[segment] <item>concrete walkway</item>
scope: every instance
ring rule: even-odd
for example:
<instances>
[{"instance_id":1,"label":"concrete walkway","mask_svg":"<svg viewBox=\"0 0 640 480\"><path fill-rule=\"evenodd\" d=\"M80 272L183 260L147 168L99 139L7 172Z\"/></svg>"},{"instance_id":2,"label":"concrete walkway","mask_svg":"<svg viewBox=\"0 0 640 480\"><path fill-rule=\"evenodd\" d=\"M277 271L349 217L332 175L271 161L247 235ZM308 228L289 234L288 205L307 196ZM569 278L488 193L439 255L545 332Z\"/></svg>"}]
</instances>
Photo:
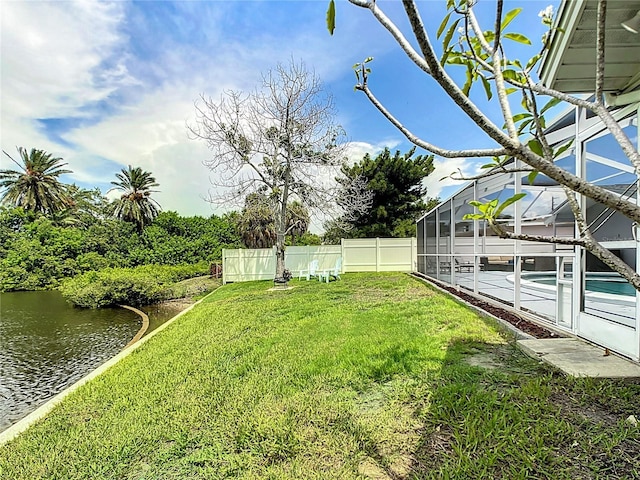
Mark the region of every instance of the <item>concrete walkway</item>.
<instances>
[{"instance_id":1,"label":"concrete walkway","mask_svg":"<svg viewBox=\"0 0 640 480\"><path fill-rule=\"evenodd\" d=\"M561 370L567 374L576 377L611 378L640 378L640 365L612 354L605 356L605 348L597 347L577 338L555 338L553 339L525 339L517 341L518 346L531 357L539 359Z\"/></svg>"}]
</instances>

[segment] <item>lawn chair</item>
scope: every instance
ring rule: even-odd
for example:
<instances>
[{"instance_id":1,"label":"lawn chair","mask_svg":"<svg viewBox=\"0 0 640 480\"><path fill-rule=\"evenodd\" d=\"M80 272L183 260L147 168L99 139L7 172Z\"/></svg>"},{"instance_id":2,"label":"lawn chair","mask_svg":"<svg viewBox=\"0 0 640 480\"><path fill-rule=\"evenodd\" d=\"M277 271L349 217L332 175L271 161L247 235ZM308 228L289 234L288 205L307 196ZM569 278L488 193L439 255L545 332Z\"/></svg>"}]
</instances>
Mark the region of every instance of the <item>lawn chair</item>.
<instances>
[{"instance_id":1,"label":"lawn chair","mask_svg":"<svg viewBox=\"0 0 640 480\"><path fill-rule=\"evenodd\" d=\"M329 283L332 276L335 280L339 280L342 266L342 259L340 256L336 261L335 266L331 269L322 271L318 274L318 278L321 282L326 280L326 283Z\"/></svg>"},{"instance_id":2,"label":"lawn chair","mask_svg":"<svg viewBox=\"0 0 640 480\"><path fill-rule=\"evenodd\" d=\"M461 262L456 258L455 261L455 270L458 272L462 272L464 271L469 272L473 272L475 268L475 264L476 263L467 261Z\"/></svg>"},{"instance_id":3,"label":"lawn chair","mask_svg":"<svg viewBox=\"0 0 640 480\"><path fill-rule=\"evenodd\" d=\"M299 279L300 281L304 276L308 282L312 277L318 277L318 273L317 272L319 266L319 262L316 258L309 263L308 267L309 268L300 270Z\"/></svg>"}]
</instances>

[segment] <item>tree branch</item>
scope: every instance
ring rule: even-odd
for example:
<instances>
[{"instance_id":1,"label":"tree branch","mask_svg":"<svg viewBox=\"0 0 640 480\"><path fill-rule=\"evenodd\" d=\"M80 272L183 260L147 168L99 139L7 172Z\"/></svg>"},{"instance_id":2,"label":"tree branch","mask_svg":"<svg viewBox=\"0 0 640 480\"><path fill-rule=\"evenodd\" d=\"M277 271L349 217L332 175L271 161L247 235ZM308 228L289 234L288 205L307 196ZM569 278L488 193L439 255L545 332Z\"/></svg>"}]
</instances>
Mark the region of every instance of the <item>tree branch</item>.
<instances>
[{"instance_id":1,"label":"tree branch","mask_svg":"<svg viewBox=\"0 0 640 480\"><path fill-rule=\"evenodd\" d=\"M603 91L605 71L605 34L606 10L607 4L606 0L598 0L597 9L597 19L596 30L597 34L596 43L596 72L595 95L595 101L602 106L604 101L603 95Z\"/></svg>"},{"instance_id":2,"label":"tree branch","mask_svg":"<svg viewBox=\"0 0 640 480\"><path fill-rule=\"evenodd\" d=\"M460 176L454 178L455 172L448 177L454 180L467 181L471 181L490 177L496 175L508 174L517 173L529 173L535 170L528 168L518 168L508 169L501 167L492 170L484 173L473 176L463 176L461 171L459 169Z\"/></svg>"},{"instance_id":3,"label":"tree branch","mask_svg":"<svg viewBox=\"0 0 640 480\"><path fill-rule=\"evenodd\" d=\"M402 49L413 62L422 70L427 74L431 74L430 68L420 54L415 50L411 44L397 27L384 13L377 5L375 1L349 0L350 3L363 8L369 9L373 15L387 30L391 34Z\"/></svg>"},{"instance_id":4,"label":"tree branch","mask_svg":"<svg viewBox=\"0 0 640 480\"><path fill-rule=\"evenodd\" d=\"M442 68L432 47L427 35L422 21L416 6L413 0L403 0L403 4L408 17L415 37L426 61L431 71L431 75L452 99L488 136L501 145L506 146L510 143L511 139L497 126L477 108L461 90Z\"/></svg>"},{"instance_id":5,"label":"tree branch","mask_svg":"<svg viewBox=\"0 0 640 480\"><path fill-rule=\"evenodd\" d=\"M365 79L362 84L356 86L357 89L363 91L372 104L399 130L404 134L407 139L416 145L430 152L443 157L448 158L485 157L501 156L507 154L507 149L487 149L465 150L449 150L438 147L419 138L408 129L387 110L378 100L369 88Z\"/></svg>"}]
</instances>

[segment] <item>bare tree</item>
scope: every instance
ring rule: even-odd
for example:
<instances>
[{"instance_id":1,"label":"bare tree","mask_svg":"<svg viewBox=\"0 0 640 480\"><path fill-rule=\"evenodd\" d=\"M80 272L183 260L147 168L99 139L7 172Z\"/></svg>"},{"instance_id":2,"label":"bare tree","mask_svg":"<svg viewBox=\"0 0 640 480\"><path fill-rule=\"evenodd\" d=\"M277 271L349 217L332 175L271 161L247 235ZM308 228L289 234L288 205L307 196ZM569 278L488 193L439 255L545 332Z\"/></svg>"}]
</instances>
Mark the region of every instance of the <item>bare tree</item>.
<instances>
[{"instance_id":1,"label":"bare tree","mask_svg":"<svg viewBox=\"0 0 640 480\"><path fill-rule=\"evenodd\" d=\"M415 0L403 0L403 7L411 29L411 40L383 11L375 0L349 0L353 5L367 9L392 36L399 46L418 68L432 79L481 130L499 146L490 149L450 150L426 141L412 132L379 101L369 85L371 57L355 66L357 81L356 89L363 92L375 107L414 144L444 158L468 158L489 157L493 159L491 166L482 176L511 172L529 172L530 179L541 173L556 181L564 190L576 221L578 234L572 238L526 235L507 231L497 220L505 208L521 198L519 194L501 202L475 203L479 212L469 218L486 220L495 232L502 238L574 245L582 247L594 255L640 290L640 274L596 240L586 220L585 212L578 199L579 194L631 219L635 230L640 222L640 207L634 200L592 183L559 167L553 160L572 145L550 145L545 134L545 113L553 106L561 102L587 109L598 116L634 167L636 175L640 176L640 155L605 103L603 91L606 0L598 0L597 21L595 97L589 100L549 88L534 80L532 73L549 47L552 36L564 33L554 29L550 11L541 12L542 21L549 29L542 42L542 46L527 63L507 57L505 44L506 40L530 44L525 35L505 31L521 9L503 12L503 0L496 0L495 21L489 30L481 28L474 12L475 0L447 0L448 13L435 35L443 38L443 54L437 56ZM476 82L483 86L489 100L498 100L505 126L497 125L469 98L469 91ZM461 87L450 77L444 66L458 65L466 69L466 81ZM331 33L335 27L335 6L331 0L326 21ZM514 114L510 99L517 98L524 111ZM538 104L543 97L549 97L544 105ZM458 41L454 38L459 31Z\"/></svg>"},{"instance_id":2,"label":"bare tree","mask_svg":"<svg viewBox=\"0 0 640 480\"><path fill-rule=\"evenodd\" d=\"M288 66L280 65L263 75L262 88L248 94L231 91L225 92L218 102L202 94L196 104L196 123L188 127L193 136L206 142L214 155L204 163L214 174L212 184L224 193L212 193L211 201L239 204L251 193L259 193L267 198L275 220L277 261L276 278L283 279L284 269L285 237L295 225L287 225L287 211L290 200L296 200L310 210L320 209L325 213L332 209L337 188L334 179L345 159L346 137L342 128L334 122L335 112L332 98L324 90L319 78L300 64L291 61ZM355 195L348 207L360 210L367 208L366 195Z\"/></svg>"}]
</instances>

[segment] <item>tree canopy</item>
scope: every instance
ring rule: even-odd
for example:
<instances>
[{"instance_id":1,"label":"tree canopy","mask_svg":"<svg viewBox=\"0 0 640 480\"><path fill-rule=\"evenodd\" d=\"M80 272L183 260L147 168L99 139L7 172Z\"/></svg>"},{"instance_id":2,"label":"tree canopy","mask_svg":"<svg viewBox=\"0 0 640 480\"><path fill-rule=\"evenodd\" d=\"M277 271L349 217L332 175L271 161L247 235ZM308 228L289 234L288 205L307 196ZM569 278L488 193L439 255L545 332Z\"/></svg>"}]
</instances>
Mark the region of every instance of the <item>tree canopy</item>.
<instances>
[{"instance_id":1,"label":"tree canopy","mask_svg":"<svg viewBox=\"0 0 640 480\"><path fill-rule=\"evenodd\" d=\"M139 167L133 167L129 164L128 169L122 169L120 173L116 173L117 181L111 181L115 189L123 192L120 198L113 202L113 215L118 219L135 224L138 232L142 232L143 227L150 224L157 216L159 212L160 206L155 200L151 198L151 194L156 191L151 188L159 186L155 179L150 172L144 171Z\"/></svg>"},{"instance_id":2,"label":"tree canopy","mask_svg":"<svg viewBox=\"0 0 640 480\"><path fill-rule=\"evenodd\" d=\"M295 224L287 225L289 203L295 199L308 209L320 208L325 212L331 211L336 187L330 183L344 161L345 137L343 129L335 123L335 111L332 98L325 90L318 77L303 65L292 61L288 66L280 65L263 75L262 88L248 94L239 92L225 92L218 101L202 96L196 103L196 124L189 127L193 136L204 141L214 154L205 164L216 174L211 183L224 191L213 194L214 201L239 203L252 193L262 194L267 200L266 205L272 210L276 236L276 277L283 278L285 239ZM354 196L356 208L366 207L365 196Z\"/></svg>"},{"instance_id":3,"label":"tree canopy","mask_svg":"<svg viewBox=\"0 0 640 480\"><path fill-rule=\"evenodd\" d=\"M33 147L29 153L24 147L18 147L20 161L15 160L6 152L2 152L15 163L21 170L0 169L0 188L5 189L2 200L2 204L20 207L38 213L47 214L61 211L70 207L71 202L66 185L60 182L58 178L60 175L73 172L63 168L67 164L63 162L62 158L55 157L51 154Z\"/></svg>"},{"instance_id":4,"label":"tree canopy","mask_svg":"<svg viewBox=\"0 0 640 480\"><path fill-rule=\"evenodd\" d=\"M258 193L247 195L244 208L237 217L238 230L245 245L249 248L270 248L275 245L277 240L276 227L276 221L268 198ZM294 201L287 204L287 211L286 230L291 239L290 244L292 245L307 232L310 222L308 210L300 202Z\"/></svg>"},{"instance_id":5,"label":"tree canopy","mask_svg":"<svg viewBox=\"0 0 640 480\"><path fill-rule=\"evenodd\" d=\"M372 159L367 153L362 160L352 166L343 166L340 182L346 181L350 183L352 179L359 177L367 178L366 187L372 194L372 205L368 212L346 221L351 228L346 234L351 237L402 237L415 235L415 222L427 209L428 205L425 201L426 188L423 184L423 179L433 172L433 155L419 155L414 157L415 147L403 155L398 149L393 156L388 148Z\"/></svg>"}]
</instances>

